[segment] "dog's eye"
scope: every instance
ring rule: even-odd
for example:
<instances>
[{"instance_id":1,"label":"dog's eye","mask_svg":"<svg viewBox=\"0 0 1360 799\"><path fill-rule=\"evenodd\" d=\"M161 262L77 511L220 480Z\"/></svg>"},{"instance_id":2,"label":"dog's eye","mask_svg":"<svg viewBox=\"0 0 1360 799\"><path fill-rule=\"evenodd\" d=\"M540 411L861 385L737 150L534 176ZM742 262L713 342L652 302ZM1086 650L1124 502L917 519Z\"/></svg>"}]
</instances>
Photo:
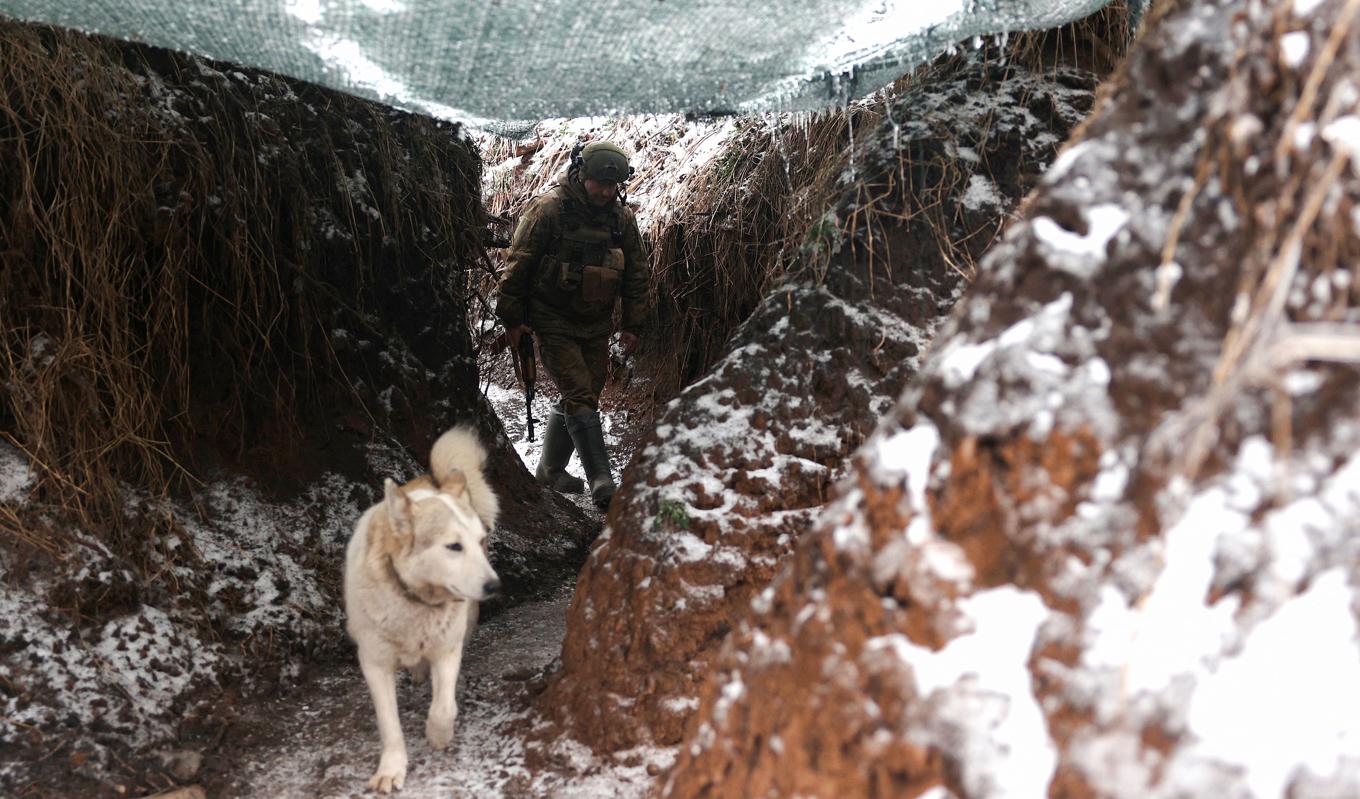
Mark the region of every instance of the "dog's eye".
<instances>
[{"instance_id":1,"label":"dog's eye","mask_svg":"<svg viewBox=\"0 0 1360 799\"><path fill-rule=\"evenodd\" d=\"M460 552L464 549L463 545L459 542L455 542L447 545L447 548L451 550L456 552Z\"/></svg>"}]
</instances>

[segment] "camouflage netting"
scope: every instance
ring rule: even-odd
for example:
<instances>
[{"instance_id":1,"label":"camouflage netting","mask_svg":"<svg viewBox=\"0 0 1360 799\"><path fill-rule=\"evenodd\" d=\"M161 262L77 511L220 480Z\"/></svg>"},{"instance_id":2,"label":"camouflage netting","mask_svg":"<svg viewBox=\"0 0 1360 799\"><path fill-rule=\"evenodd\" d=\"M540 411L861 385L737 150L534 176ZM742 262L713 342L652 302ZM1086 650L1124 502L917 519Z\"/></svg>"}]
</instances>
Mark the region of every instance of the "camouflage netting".
<instances>
[{"instance_id":1,"label":"camouflage netting","mask_svg":"<svg viewBox=\"0 0 1360 799\"><path fill-rule=\"evenodd\" d=\"M985 3L950 0L887 3L862 0L779 0L767 3L624 0L590 3L545 3L540 0L244 0L226 4L212 0L60 0L0 0L0 15L75 28L262 68L437 116L505 130L525 130L517 120L610 113L721 112L819 108L864 95L891 82L913 66L973 36L1056 27L1101 9L1109 0L995 0Z\"/></svg>"}]
</instances>

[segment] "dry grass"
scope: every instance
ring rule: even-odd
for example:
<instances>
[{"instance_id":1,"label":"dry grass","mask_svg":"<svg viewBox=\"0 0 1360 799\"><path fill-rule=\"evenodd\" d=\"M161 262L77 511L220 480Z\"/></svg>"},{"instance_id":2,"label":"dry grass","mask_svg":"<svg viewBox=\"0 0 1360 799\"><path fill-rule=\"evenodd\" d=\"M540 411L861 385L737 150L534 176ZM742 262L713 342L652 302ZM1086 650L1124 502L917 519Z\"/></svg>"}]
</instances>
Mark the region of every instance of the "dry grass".
<instances>
[{"instance_id":1,"label":"dry grass","mask_svg":"<svg viewBox=\"0 0 1360 799\"><path fill-rule=\"evenodd\" d=\"M684 206L673 209L653 240L652 300L657 323L648 343L652 363L642 365L652 377L657 400L664 401L702 374L722 355L733 330L746 319L772 287L794 270L812 273L825 270L831 253L835 222L822 219L849 159L848 146L852 129L870 129L880 121L878 113L862 106L842 111L831 111L804 119L769 117L752 121L730 140L724 152L704 171L692 177Z\"/></svg>"},{"instance_id":2,"label":"dry grass","mask_svg":"<svg viewBox=\"0 0 1360 799\"><path fill-rule=\"evenodd\" d=\"M1301 286L1337 285L1332 273L1356 262L1360 247L1353 220L1360 203L1353 180L1345 178L1357 162L1357 153L1346 143L1300 145L1296 130L1304 122L1324 132L1352 103L1348 77L1359 54L1353 33L1360 24L1360 0L1347 0L1301 83L1292 75L1297 98L1293 106L1262 111L1252 118L1271 120L1271 127L1263 131L1275 177L1268 180L1245 170L1240 130L1232 127L1237 117L1212 120L1194 186L1182 201L1177 219L1187 217L1205 184L1212 178L1232 198L1242 219L1250 220L1253 245L1236 290L1237 300L1209 390L1193 403L1185 421L1162 444L1162 454L1191 478L1199 474L1223 436L1225 419L1245 391L1266 388L1272 396L1272 435L1277 451L1287 454L1293 449L1293 412L1282 378L1291 368L1308 361L1360 364L1360 326L1354 322L1360 302L1360 286L1348 275L1340 283L1346 289L1330 291L1328 300L1306 303L1289 295ZM1241 52L1233 75L1242 96L1267 97L1253 82L1259 79L1258 52ZM1164 266L1174 262L1180 229L1174 227L1161 257ZM1281 9L1276 31L1287 30L1287 12ZM1270 41L1261 48L1276 51L1278 44ZM1292 97L1291 91L1279 91L1279 97Z\"/></svg>"},{"instance_id":3,"label":"dry grass","mask_svg":"<svg viewBox=\"0 0 1360 799\"><path fill-rule=\"evenodd\" d=\"M970 175L936 150L902 151L892 186L840 185L851 165L856 138L877 128L894 99L957 68L961 55L923 66L868 100L813 115L766 115L742 119L720 155L688 177L682 199L654 216L654 228L644 232L652 243L652 301L657 320L640 352L636 371L649 377L644 404L659 405L707 371L725 351L732 334L774 285L791 278L820 280L839 246L861 246L851 232L917 221L930 227L944 259L968 279L975 273L975 258L986 247L969 236L992 236L994 227L960 236L950 231L959 223L957 199ZM1124 53L1131 37L1128 8L1117 1L1091 17L1057 31L1010 36L998 57L1033 71L1071 63L1105 74ZM566 149L501 141L490 145L486 159L492 163L527 154L536 161L537 184L508 178L505 185L490 186L489 211L513 218L525 202L565 167ZM826 213L846 191L855 196L854 213L847 219L833 219ZM674 162L640 159L638 180L646 184L651 171L675 168ZM634 141L626 121L607 134L624 138L645 153L648 143ZM886 252L870 252L870 270L889 265L894 256ZM489 275L479 289L488 299L494 292L494 277ZM865 242L883 241L881 236L866 236ZM909 211L898 207L905 194Z\"/></svg>"},{"instance_id":4,"label":"dry grass","mask_svg":"<svg viewBox=\"0 0 1360 799\"><path fill-rule=\"evenodd\" d=\"M127 513L127 488L158 498L195 480L183 453L198 434L239 453L257 442L262 430L296 431L327 395L349 386L328 333L337 309L361 318L378 263L407 257L437 281L458 281L462 266L480 255L479 169L470 151L437 124L268 77L233 85L186 58L35 26L0 23L0 244L0 431L28 456L40 477L40 502L65 509L124 554L141 550L148 525ZM314 103L328 107L312 147L295 142L288 107L292 89L317 92ZM363 127L374 151L356 164L345 125ZM63 545L33 541L0 519L0 527L50 555ZM366 196L350 196L355 172L368 175ZM328 217L339 235L323 236L317 228ZM355 211L366 204L379 212L376 221ZM149 65L167 79L148 81Z\"/></svg>"},{"instance_id":5,"label":"dry grass","mask_svg":"<svg viewBox=\"0 0 1360 799\"><path fill-rule=\"evenodd\" d=\"M957 202L970 173L935 151L900 150L895 175L890 171L887 185L839 185L855 154L855 137L878 127L895 98L956 68L956 58L944 58L918 69L867 101L802 119L795 117L766 117L732 140L726 152L692 183L686 206L676 209L654 235L654 298L659 326L651 350L654 398L663 401L706 371L723 353L732 333L773 286L788 278L820 280L841 242L882 241L886 236L853 236L855 230L872 231L917 220L930 227L943 259L969 280L975 273L977 255L986 249L969 237L996 233L994 227L957 235ZM1129 10L1117 1L1096 14L1056 31L1009 37L1003 55L1008 62L1037 71L1068 63L1106 75L1123 55L1131 39ZM839 196L848 191L853 198L851 216L838 220L824 216ZM893 253L865 252L871 275L878 267L889 268ZM931 174L932 178L913 185L913 175ZM905 194L907 211L897 205Z\"/></svg>"},{"instance_id":6,"label":"dry grass","mask_svg":"<svg viewBox=\"0 0 1360 799\"><path fill-rule=\"evenodd\" d=\"M1125 0L1113 0L1109 4L1089 16L1053 30L1025 32L1013 35L1006 49L1008 57L1014 62L1035 71L1066 65L1086 70L1099 75L1108 75L1119 64L1135 37L1132 14Z\"/></svg>"}]
</instances>

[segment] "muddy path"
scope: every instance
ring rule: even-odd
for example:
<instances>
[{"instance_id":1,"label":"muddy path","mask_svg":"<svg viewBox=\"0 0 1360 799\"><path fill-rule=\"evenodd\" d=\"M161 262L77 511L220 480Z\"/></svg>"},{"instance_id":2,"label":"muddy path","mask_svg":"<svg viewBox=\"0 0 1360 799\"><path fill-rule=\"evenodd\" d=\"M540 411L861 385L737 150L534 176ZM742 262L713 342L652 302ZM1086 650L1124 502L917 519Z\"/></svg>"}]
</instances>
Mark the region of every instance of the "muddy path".
<instances>
[{"instance_id":1,"label":"muddy path","mask_svg":"<svg viewBox=\"0 0 1360 799\"><path fill-rule=\"evenodd\" d=\"M575 796L641 797L652 782L645 766L601 763L568 742L558 742L559 757L539 757L542 746L525 741L539 720L529 703L543 674L559 654L572 584L561 584L550 598L489 612L465 652L455 739L449 749L436 753L423 741L424 715L429 703L429 684L415 684L403 673L398 682L398 699L410 762L405 787L397 794L404 799ZM366 687L354 660L318 663L295 689L244 708L222 745L206 757L200 783L210 798L306 799L371 796L364 786L380 754L376 726Z\"/></svg>"},{"instance_id":2,"label":"muddy path","mask_svg":"<svg viewBox=\"0 0 1360 799\"><path fill-rule=\"evenodd\" d=\"M430 698L429 684L415 684L404 671L398 677L398 703L409 760L406 784L396 795L404 799L476 799L547 797L643 797L674 756L671 750L634 751L603 760L572 740L544 740L531 734L544 722L531 704L559 659L575 579L544 577L556 581L554 589L534 594L543 598L507 605L497 602L483 606L481 623L467 646L459 686L459 711L453 743L443 752L432 751L424 739L424 721ZM218 747L204 753L203 768L196 781L210 799L324 799L371 796L365 785L377 763L380 750L374 712L351 645L343 658L311 664L298 684L262 701L243 702ZM489 396L526 468L532 472L541 453L541 437L530 443L523 428L521 394L493 387ZM618 417L611 419L611 447L617 477L640 433ZM605 519L585 495L568 496L599 528ZM545 422L553 397L546 391L535 402L536 417ZM583 477L578 458L573 458L568 470Z\"/></svg>"}]
</instances>

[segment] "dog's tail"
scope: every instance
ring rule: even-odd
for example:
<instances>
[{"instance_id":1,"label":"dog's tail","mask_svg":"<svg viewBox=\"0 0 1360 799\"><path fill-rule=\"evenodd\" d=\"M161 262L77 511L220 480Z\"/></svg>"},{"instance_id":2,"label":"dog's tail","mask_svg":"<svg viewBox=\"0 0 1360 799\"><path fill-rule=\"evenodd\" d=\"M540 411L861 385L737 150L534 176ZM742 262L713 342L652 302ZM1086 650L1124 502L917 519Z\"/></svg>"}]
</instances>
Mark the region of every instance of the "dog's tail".
<instances>
[{"instance_id":1,"label":"dog's tail","mask_svg":"<svg viewBox=\"0 0 1360 799\"><path fill-rule=\"evenodd\" d=\"M436 483L442 487L455 472L460 472L465 480L470 504L488 530L493 527L499 512L498 499L484 479L483 470L487 455L475 430L469 427L455 427L444 433L434 444L431 454L431 473Z\"/></svg>"}]
</instances>

